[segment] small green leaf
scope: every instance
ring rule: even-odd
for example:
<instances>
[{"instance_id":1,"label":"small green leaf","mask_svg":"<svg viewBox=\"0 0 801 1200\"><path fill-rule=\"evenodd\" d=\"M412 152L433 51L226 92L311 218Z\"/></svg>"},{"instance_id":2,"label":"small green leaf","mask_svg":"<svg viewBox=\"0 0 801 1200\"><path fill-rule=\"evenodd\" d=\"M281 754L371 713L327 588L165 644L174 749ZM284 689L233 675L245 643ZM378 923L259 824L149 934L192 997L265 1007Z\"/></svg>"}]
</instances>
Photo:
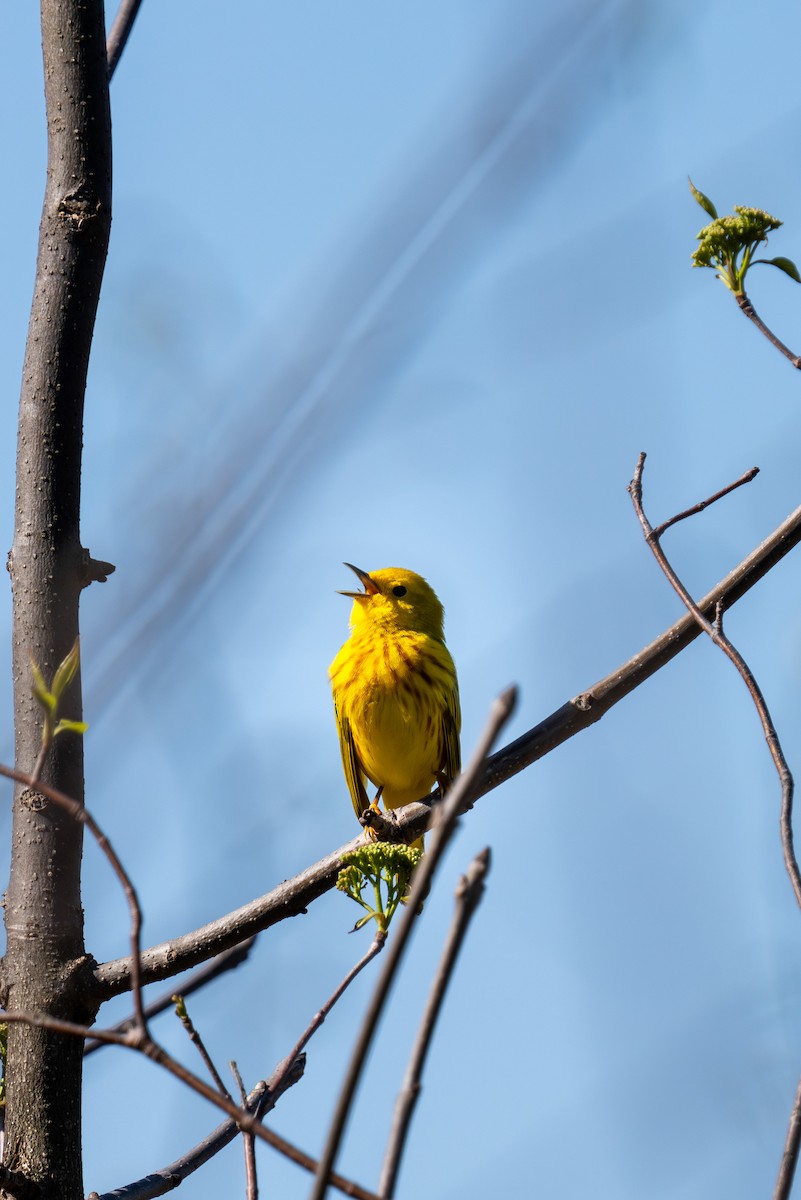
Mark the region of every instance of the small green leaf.
<instances>
[{"instance_id":1,"label":"small green leaf","mask_svg":"<svg viewBox=\"0 0 801 1200\"><path fill-rule=\"evenodd\" d=\"M801 284L801 275L792 260L782 256L778 256L767 260L760 259L755 261L762 262L768 265L773 265L782 271L795 281Z\"/></svg>"},{"instance_id":2,"label":"small green leaf","mask_svg":"<svg viewBox=\"0 0 801 1200\"><path fill-rule=\"evenodd\" d=\"M55 716L57 705L57 701L54 695L46 690L40 690L34 687L34 696L41 705L51 717Z\"/></svg>"},{"instance_id":3,"label":"small green leaf","mask_svg":"<svg viewBox=\"0 0 801 1200\"><path fill-rule=\"evenodd\" d=\"M693 196L697 202L707 213L713 220L717 219L718 215L717 211L713 203L707 196L694 186L692 180L688 177L689 186Z\"/></svg>"},{"instance_id":4,"label":"small green leaf","mask_svg":"<svg viewBox=\"0 0 801 1200\"><path fill-rule=\"evenodd\" d=\"M34 680L34 684L32 690L34 696L40 704L49 714L54 715L57 707L57 699L47 687L41 672L36 664L31 660L31 670Z\"/></svg>"},{"instance_id":5,"label":"small green leaf","mask_svg":"<svg viewBox=\"0 0 801 1200\"><path fill-rule=\"evenodd\" d=\"M358 920L350 932L357 932L372 920L379 915L371 912Z\"/></svg>"},{"instance_id":6,"label":"small green leaf","mask_svg":"<svg viewBox=\"0 0 801 1200\"><path fill-rule=\"evenodd\" d=\"M88 730L88 723L81 721L77 721L61 718L53 731L53 735L55 736L64 731L70 731L82 735Z\"/></svg>"},{"instance_id":7,"label":"small green leaf","mask_svg":"<svg viewBox=\"0 0 801 1200\"><path fill-rule=\"evenodd\" d=\"M80 662L80 655L79 640L77 637L72 648L59 665L53 677L51 689L58 702L69 684L75 676Z\"/></svg>"},{"instance_id":8,"label":"small green leaf","mask_svg":"<svg viewBox=\"0 0 801 1200\"><path fill-rule=\"evenodd\" d=\"M48 690L41 672L37 664L31 659L30 661L31 671L34 679L35 689L46 693Z\"/></svg>"}]
</instances>

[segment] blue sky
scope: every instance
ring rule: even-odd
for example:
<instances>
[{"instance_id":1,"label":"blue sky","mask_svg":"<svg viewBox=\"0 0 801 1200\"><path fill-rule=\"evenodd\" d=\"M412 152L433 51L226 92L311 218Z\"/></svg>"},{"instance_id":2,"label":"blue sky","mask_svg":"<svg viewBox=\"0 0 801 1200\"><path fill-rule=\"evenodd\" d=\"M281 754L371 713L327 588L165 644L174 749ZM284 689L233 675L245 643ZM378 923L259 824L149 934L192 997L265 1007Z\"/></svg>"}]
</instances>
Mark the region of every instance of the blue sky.
<instances>
[{"instance_id":1,"label":"blue sky","mask_svg":"<svg viewBox=\"0 0 801 1200\"><path fill-rule=\"evenodd\" d=\"M753 13L724 3L459 2L242 4L229 10L146 2L113 84L116 208L86 405L83 542L118 572L86 593L82 611L88 800L141 889L148 945L194 927L275 886L357 832L339 763L326 671L348 628L343 562L418 569L439 592L461 685L465 751L477 737L493 694L514 680L522 691L511 739L627 659L682 613L644 544L625 489L640 451L647 450L646 505L656 523L759 464L757 481L667 537L665 545L690 588L704 593L798 505L799 377L752 329L711 273L690 270L695 235L706 219L687 193L687 174L724 210L753 203L785 220L769 251L801 260L797 165L799 10L778 0ZM376 1181L394 1095L450 915L457 874L489 843L493 872L445 1007L398 1195L478 1198L489 1191L605 1200L743 1198L771 1191L801 1061L801 920L783 869L778 831L779 789L752 706L729 663L699 642L590 730L481 802L464 822L421 921L405 975L391 1003L339 1164L368 1187ZM263 935L248 967L195 999L190 1009L220 1065L235 1057L248 1083L269 1072L361 951L347 900L329 894L302 916ZM1 79L11 212L0 307L2 527L11 545L16 408L43 184L44 130L36 14L13 5L0 18L7 63ZM86 1190L116 1187L169 1162L216 1124L216 1115L135 1057L107 1049L86 1065ZM757 673L796 771L801 638L797 552L730 613L727 628ZM275 1112L275 1128L317 1154L372 980L367 973L311 1045L307 1078ZM124 904L94 846L86 850L87 945L100 960L126 952ZM801 289L765 268L748 278L756 309L791 346ZM181 1187L188 1200L244 1191L236 1146ZM306 1196L308 1179L265 1151L259 1165L265 1195ZM8 676L10 597L0 593L0 665ZM191 1062L189 1050L163 1017L157 1031ZM9 757L10 684L0 694Z\"/></svg>"}]
</instances>

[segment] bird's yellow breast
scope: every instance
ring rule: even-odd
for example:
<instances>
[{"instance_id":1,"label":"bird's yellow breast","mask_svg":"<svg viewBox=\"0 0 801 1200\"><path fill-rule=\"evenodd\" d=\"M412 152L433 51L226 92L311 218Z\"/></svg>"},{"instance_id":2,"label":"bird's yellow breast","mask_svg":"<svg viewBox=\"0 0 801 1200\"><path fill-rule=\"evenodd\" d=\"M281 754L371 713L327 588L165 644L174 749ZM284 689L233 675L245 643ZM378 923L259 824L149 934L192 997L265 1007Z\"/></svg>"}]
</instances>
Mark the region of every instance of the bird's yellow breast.
<instances>
[{"instance_id":1,"label":"bird's yellow breast","mask_svg":"<svg viewBox=\"0 0 801 1200\"><path fill-rule=\"evenodd\" d=\"M331 665L331 678L338 717L349 722L359 761L367 777L382 789L386 807L394 807L419 798L430 790L442 762L442 720L455 673L450 655L443 643L422 633L407 630L379 635L372 628L362 636L356 628Z\"/></svg>"}]
</instances>

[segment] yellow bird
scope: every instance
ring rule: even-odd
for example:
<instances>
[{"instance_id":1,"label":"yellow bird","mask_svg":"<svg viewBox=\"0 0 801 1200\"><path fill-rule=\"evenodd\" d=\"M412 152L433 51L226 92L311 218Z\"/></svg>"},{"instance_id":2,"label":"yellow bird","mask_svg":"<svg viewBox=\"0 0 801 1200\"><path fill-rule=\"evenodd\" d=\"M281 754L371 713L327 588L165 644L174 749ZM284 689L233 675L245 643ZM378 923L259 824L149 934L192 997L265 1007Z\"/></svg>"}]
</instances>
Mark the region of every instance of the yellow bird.
<instances>
[{"instance_id":1,"label":"yellow bird","mask_svg":"<svg viewBox=\"0 0 801 1200\"><path fill-rule=\"evenodd\" d=\"M461 717L456 669L443 637L443 608L433 589L418 573L396 567L367 572L345 563L357 575L365 591L340 593L354 599L350 621L351 633L329 668L345 778L358 817L370 806L366 790L367 779L378 788L372 807L382 798L386 809L393 809L425 797L435 781L445 788L460 771L460 743Z\"/></svg>"}]
</instances>

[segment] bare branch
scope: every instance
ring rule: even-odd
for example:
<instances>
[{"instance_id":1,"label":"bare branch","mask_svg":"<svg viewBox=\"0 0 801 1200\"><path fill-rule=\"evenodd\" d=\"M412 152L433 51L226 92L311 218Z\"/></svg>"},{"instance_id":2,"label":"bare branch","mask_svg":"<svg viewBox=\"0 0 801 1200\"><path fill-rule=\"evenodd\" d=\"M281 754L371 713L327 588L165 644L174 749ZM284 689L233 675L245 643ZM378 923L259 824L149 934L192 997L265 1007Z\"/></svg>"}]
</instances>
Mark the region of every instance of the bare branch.
<instances>
[{"instance_id":1,"label":"bare branch","mask_svg":"<svg viewBox=\"0 0 801 1200\"><path fill-rule=\"evenodd\" d=\"M703 632L692 615L688 613L628 661L586 691L581 693L539 724L490 758L478 794L483 795L530 765L576 734L602 718L608 711L680 653ZM698 603L699 610L707 617L714 614L717 604L727 611L801 541L801 505L757 547L704 597Z\"/></svg>"},{"instance_id":2,"label":"bare branch","mask_svg":"<svg viewBox=\"0 0 801 1200\"><path fill-rule=\"evenodd\" d=\"M793 1182L801 1146L801 1079L797 1088L789 1123L779 1171L773 1195L773 1200L789 1200L791 1195Z\"/></svg>"},{"instance_id":3,"label":"bare branch","mask_svg":"<svg viewBox=\"0 0 801 1200\"><path fill-rule=\"evenodd\" d=\"M681 582L662 549L657 531L652 528L644 512L642 501L642 479L646 456L641 452L629 489L634 507L648 543L661 569L692 615L697 624L726 655L737 669L747 688L756 708L767 744L780 780L782 800L781 807L781 838L785 864L797 901L801 907L801 875L795 853L792 826L792 813L794 782L764 696L746 662L724 633L722 623L722 609L717 605L712 623L700 610ZM792 1110L773 1200L785 1200L789 1197L801 1147L801 1082ZM669 522L660 528L668 528Z\"/></svg>"},{"instance_id":4,"label":"bare branch","mask_svg":"<svg viewBox=\"0 0 801 1200\"><path fill-rule=\"evenodd\" d=\"M87 1200L152 1200L175 1189L190 1175L232 1141L241 1131L235 1121L229 1120L222 1124L189 1153L169 1166L138 1181L102 1195L91 1193ZM316 1161L271 1131L265 1129L265 1140L297 1165L310 1172L316 1169ZM331 1185L344 1194L357 1200L379 1200L375 1194L342 1176L332 1172L330 1179ZM264 1104L264 1113L269 1112L280 1093L273 1095L270 1084L259 1083L250 1094L249 1099L254 1099L253 1112L259 1111L259 1104ZM297 1074L284 1081L284 1090L296 1082L302 1074L302 1065Z\"/></svg>"},{"instance_id":5,"label":"bare branch","mask_svg":"<svg viewBox=\"0 0 801 1200\"><path fill-rule=\"evenodd\" d=\"M317 1161L262 1124L250 1113L239 1107L215 1090L173 1058L144 1031L135 1028L124 1034L111 1030L95 1029L37 1012L2 1011L2 1020L9 1024L22 1024L81 1039L92 1033L99 1040L137 1051L148 1057L233 1118L237 1130L251 1133L309 1172L314 1173L317 1168ZM344 1177L331 1172L329 1182L345 1194L360 1200L378 1200L375 1195Z\"/></svg>"},{"instance_id":6,"label":"bare branch","mask_svg":"<svg viewBox=\"0 0 801 1200\"><path fill-rule=\"evenodd\" d=\"M251 1114L238 1106L188 1069L151 1038L146 1029L134 1028L124 1035L111 1030L99 1029L90 1030L87 1026L36 1011L2 1010L2 1021L8 1024L23 1025L81 1039L92 1033L100 1040L139 1052L166 1070L235 1120L240 1129L251 1133L293 1158L292 1148L266 1128Z\"/></svg>"},{"instance_id":7,"label":"bare branch","mask_svg":"<svg viewBox=\"0 0 801 1200\"><path fill-rule=\"evenodd\" d=\"M87 1200L152 1200L176 1188L187 1178L233 1141L241 1131L235 1121L229 1119L221 1124L197 1145L176 1161L144 1178L104 1194L91 1193ZM248 1095L245 1107L255 1115L263 1116L272 1109L282 1094L302 1078L305 1059L295 1061L289 1073L284 1070L285 1064L281 1064L269 1081L260 1081ZM276 1086L278 1071L282 1071L284 1076L281 1088Z\"/></svg>"},{"instance_id":8,"label":"bare branch","mask_svg":"<svg viewBox=\"0 0 801 1200\"><path fill-rule=\"evenodd\" d=\"M77 822L86 826L90 831L110 864L120 883L125 895L130 914L131 972L131 987L133 998L135 1024L145 1031L146 1021L142 1002L141 965L141 936L142 916L135 888L112 845L88 810L84 806L62 792L24 773L0 763L0 775L39 792L65 811Z\"/></svg>"},{"instance_id":9,"label":"bare branch","mask_svg":"<svg viewBox=\"0 0 801 1200\"><path fill-rule=\"evenodd\" d=\"M358 975L383 948L386 940L386 931L378 930L370 947L349 972L315 1016L296 1044L274 1074L274 1087L282 1089L284 1082L284 1073L292 1071L295 1062L300 1058L304 1058L303 1051L313 1035L321 1026L332 1009ZM287 1142L280 1146L273 1142L274 1147L297 1164L313 1173L317 1170L317 1162ZM332 1183L343 1191L341 1177L332 1177ZM346 1194L358 1195L360 1190L348 1181L348 1187L355 1189Z\"/></svg>"},{"instance_id":10,"label":"bare branch","mask_svg":"<svg viewBox=\"0 0 801 1200\"><path fill-rule=\"evenodd\" d=\"M722 611L717 606L711 622L681 582L662 549L658 536L645 515L642 503L642 478L646 456L643 452L639 457L634 477L629 489L634 507L648 543L661 569L697 624L726 655L738 671L746 686L756 708L767 744L780 780L782 797L781 812L781 835L785 864L798 903L801 907L801 878L793 844L792 813L794 783L765 698L744 658L725 634L722 627Z\"/></svg>"},{"instance_id":11,"label":"bare branch","mask_svg":"<svg viewBox=\"0 0 801 1200\"><path fill-rule=\"evenodd\" d=\"M659 539L667 529L679 522L699 513L738 488L752 481L759 472L759 467L753 467L742 475L739 479L723 488L709 497L674 516L653 530L653 537Z\"/></svg>"},{"instance_id":12,"label":"bare branch","mask_svg":"<svg viewBox=\"0 0 801 1200\"><path fill-rule=\"evenodd\" d=\"M287 1158L298 1166L310 1173L315 1174L318 1164L316 1160L269 1129L263 1127L264 1131L263 1139ZM379 1200L376 1195L360 1185L332 1171L329 1176L330 1185L348 1196L353 1197L357 1200Z\"/></svg>"},{"instance_id":13,"label":"bare branch","mask_svg":"<svg viewBox=\"0 0 801 1200\"><path fill-rule=\"evenodd\" d=\"M242 1136L246 1181L246 1200L258 1200L258 1184L255 1151L255 1143L252 1135L243 1132ZM248 1099L240 1071L236 1062L232 1060L229 1065L238 1087L242 1107L248 1108Z\"/></svg>"},{"instance_id":14,"label":"bare branch","mask_svg":"<svg viewBox=\"0 0 801 1200\"><path fill-rule=\"evenodd\" d=\"M196 1028L187 1011L182 996L176 995L174 999L176 1003L176 1013L192 1043L197 1050L219 1092L228 1099L232 1100L231 1094L222 1079L209 1053L201 1036Z\"/></svg>"},{"instance_id":15,"label":"bare branch","mask_svg":"<svg viewBox=\"0 0 801 1200\"><path fill-rule=\"evenodd\" d=\"M372 943L365 953L348 973L330 997L318 1012L284 1061L289 1070L294 1061L304 1050L314 1033L319 1029L334 1006L345 992L349 986L374 957L383 949L386 941L386 931L378 929Z\"/></svg>"},{"instance_id":16,"label":"bare branch","mask_svg":"<svg viewBox=\"0 0 801 1200\"><path fill-rule=\"evenodd\" d=\"M485 795L606 715L608 711L675 657L702 633L692 614L687 614L626 662L491 757L486 764L474 798ZM305 911L314 900L335 886L342 856L363 844L359 836L265 895L199 929L146 950L142 956L142 981L148 983L174 975L207 959L252 934ZM801 505L776 530L698 603L704 615L713 614L718 603L728 610L801 541ZM103 999L116 995L130 988L131 960L125 957L98 966L96 977ZM430 818L430 805L438 798L435 791L430 798L394 812L399 841L407 840L407 832L423 833Z\"/></svg>"},{"instance_id":17,"label":"bare branch","mask_svg":"<svg viewBox=\"0 0 801 1200\"><path fill-rule=\"evenodd\" d=\"M108 62L108 74L110 80L113 76L129 37L141 4L142 0L122 0L108 37L106 50Z\"/></svg>"},{"instance_id":18,"label":"bare branch","mask_svg":"<svg viewBox=\"0 0 801 1200\"><path fill-rule=\"evenodd\" d=\"M359 835L318 862L266 894L219 919L190 933L153 947L142 954L142 978L146 983L169 978L238 942L244 937L261 931L285 919L305 912L309 904L335 886L343 855L363 844L363 836ZM128 990L131 958L122 958L100 965L95 972L104 999Z\"/></svg>"},{"instance_id":19,"label":"bare branch","mask_svg":"<svg viewBox=\"0 0 801 1200\"><path fill-rule=\"evenodd\" d=\"M801 357L797 356L782 342L776 336L757 314L748 296L743 292L735 293L735 298L742 311L755 325L771 344L785 356L796 369L801 369Z\"/></svg>"},{"instance_id":20,"label":"bare branch","mask_svg":"<svg viewBox=\"0 0 801 1200\"><path fill-rule=\"evenodd\" d=\"M318 1164L311 1200L323 1200L356 1090L379 1019L401 963L419 909L429 890L434 873L455 829L460 814L469 806L485 760L499 732L510 716L516 700L516 689L510 688L495 700L487 723L469 763L448 791L436 811L432 834L427 851L415 871L408 899L384 960L384 965L363 1021L335 1110L325 1148Z\"/></svg>"},{"instance_id":21,"label":"bare branch","mask_svg":"<svg viewBox=\"0 0 801 1200\"><path fill-rule=\"evenodd\" d=\"M484 892L485 880L490 865L490 851L487 847L471 863L465 875L460 878L456 891L456 908L451 926L425 1008L401 1090L397 1100L378 1190L381 1200L391 1200L394 1192L398 1168L406 1141L411 1120L421 1089L421 1080L425 1062L443 1001L467 930Z\"/></svg>"},{"instance_id":22,"label":"bare branch","mask_svg":"<svg viewBox=\"0 0 801 1200\"><path fill-rule=\"evenodd\" d=\"M228 971L236 968L247 960L256 939L255 935L243 942L230 948L188 976L181 984L180 993L185 998ZM173 997L174 993L171 988L146 1005L144 1009L145 1016L148 1021L174 1005ZM124 1033L134 1026L134 1016L128 1016L110 1028L114 1031ZM88 1056L107 1043L91 1039L84 1046L84 1057Z\"/></svg>"}]
</instances>

